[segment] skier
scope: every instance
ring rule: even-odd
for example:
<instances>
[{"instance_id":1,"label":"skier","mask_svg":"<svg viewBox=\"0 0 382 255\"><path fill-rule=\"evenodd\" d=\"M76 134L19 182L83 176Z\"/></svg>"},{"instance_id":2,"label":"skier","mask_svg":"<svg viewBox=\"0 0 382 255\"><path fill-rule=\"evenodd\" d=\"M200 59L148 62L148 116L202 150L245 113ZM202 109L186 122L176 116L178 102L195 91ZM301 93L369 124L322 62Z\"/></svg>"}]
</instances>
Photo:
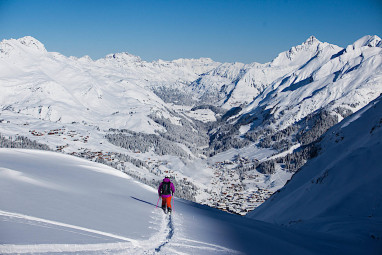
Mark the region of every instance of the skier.
<instances>
[{"instance_id":1,"label":"skier","mask_svg":"<svg viewBox=\"0 0 382 255\"><path fill-rule=\"evenodd\" d=\"M170 180L170 177L166 175L162 182L159 186L158 190L158 194L162 199L162 208L165 213L166 213L166 206L168 211L170 214L172 210L171 203L171 198L175 191L175 188L173 184Z\"/></svg>"}]
</instances>

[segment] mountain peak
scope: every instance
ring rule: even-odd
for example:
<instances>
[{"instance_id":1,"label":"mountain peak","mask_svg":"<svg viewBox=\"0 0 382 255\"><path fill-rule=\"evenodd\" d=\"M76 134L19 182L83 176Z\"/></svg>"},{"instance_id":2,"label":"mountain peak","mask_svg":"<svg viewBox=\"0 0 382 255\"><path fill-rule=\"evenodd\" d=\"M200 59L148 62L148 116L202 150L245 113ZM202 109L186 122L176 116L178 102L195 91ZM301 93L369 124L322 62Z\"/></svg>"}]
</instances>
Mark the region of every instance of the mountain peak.
<instances>
[{"instance_id":1,"label":"mountain peak","mask_svg":"<svg viewBox=\"0 0 382 255\"><path fill-rule=\"evenodd\" d=\"M45 46L39 41L36 39L30 36L26 36L16 40L21 44L33 49L42 51L46 52Z\"/></svg>"},{"instance_id":2,"label":"mountain peak","mask_svg":"<svg viewBox=\"0 0 382 255\"><path fill-rule=\"evenodd\" d=\"M120 53L109 54L104 58L109 59L115 59L115 60L127 63L140 62L142 62L141 58L138 56L136 56L127 52L122 52Z\"/></svg>"},{"instance_id":3,"label":"mountain peak","mask_svg":"<svg viewBox=\"0 0 382 255\"><path fill-rule=\"evenodd\" d=\"M321 43L315 36L311 35L302 45L312 45L316 43Z\"/></svg>"},{"instance_id":4,"label":"mountain peak","mask_svg":"<svg viewBox=\"0 0 382 255\"><path fill-rule=\"evenodd\" d=\"M26 36L18 39L14 39L2 40L0 43L0 52L5 54L6 55L13 54L17 52L27 52L31 51L38 52L47 52L47 51L42 43L36 39L30 36Z\"/></svg>"},{"instance_id":5,"label":"mountain peak","mask_svg":"<svg viewBox=\"0 0 382 255\"><path fill-rule=\"evenodd\" d=\"M313 47L314 52L317 48L317 45L321 44L322 42L318 40L315 36L311 35L306 41L299 45L292 47L289 51L289 52L298 51L309 50Z\"/></svg>"},{"instance_id":6,"label":"mountain peak","mask_svg":"<svg viewBox=\"0 0 382 255\"><path fill-rule=\"evenodd\" d=\"M359 39L353 44L353 48L368 47L378 47L382 48L382 42L381 38L376 35L372 36L368 35Z\"/></svg>"},{"instance_id":7,"label":"mountain peak","mask_svg":"<svg viewBox=\"0 0 382 255\"><path fill-rule=\"evenodd\" d=\"M83 56L77 60L88 62L92 62L93 60L90 56L86 55Z\"/></svg>"},{"instance_id":8,"label":"mountain peak","mask_svg":"<svg viewBox=\"0 0 382 255\"><path fill-rule=\"evenodd\" d=\"M316 53L318 49L318 46L322 44L317 38L312 35L306 41L299 45L293 47L288 51L283 52L278 55L272 62L273 65L283 65L287 64L296 65L304 63L310 58L313 56L311 55Z\"/></svg>"}]
</instances>

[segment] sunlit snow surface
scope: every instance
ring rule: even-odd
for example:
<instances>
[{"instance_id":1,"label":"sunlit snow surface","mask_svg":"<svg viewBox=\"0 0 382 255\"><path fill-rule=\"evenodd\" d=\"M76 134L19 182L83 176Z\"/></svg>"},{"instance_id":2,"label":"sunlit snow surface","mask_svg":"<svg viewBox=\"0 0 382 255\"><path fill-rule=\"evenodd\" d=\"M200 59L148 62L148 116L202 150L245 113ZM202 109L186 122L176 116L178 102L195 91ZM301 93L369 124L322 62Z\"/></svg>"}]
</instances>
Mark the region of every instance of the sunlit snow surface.
<instances>
[{"instance_id":1,"label":"sunlit snow surface","mask_svg":"<svg viewBox=\"0 0 382 255\"><path fill-rule=\"evenodd\" d=\"M50 254L54 253L75 254L248 254L323 254L334 254L340 251L350 254L356 254L359 250L358 244L348 240L307 231L303 232L290 231L282 227L230 214L180 199L175 199L173 203L174 213L170 216L164 214L161 209L156 208L157 198L156 190L139 183L120 172L106 166L59 153L16 149L0 149L0 254Z\"/></svg>"}]
</instances>

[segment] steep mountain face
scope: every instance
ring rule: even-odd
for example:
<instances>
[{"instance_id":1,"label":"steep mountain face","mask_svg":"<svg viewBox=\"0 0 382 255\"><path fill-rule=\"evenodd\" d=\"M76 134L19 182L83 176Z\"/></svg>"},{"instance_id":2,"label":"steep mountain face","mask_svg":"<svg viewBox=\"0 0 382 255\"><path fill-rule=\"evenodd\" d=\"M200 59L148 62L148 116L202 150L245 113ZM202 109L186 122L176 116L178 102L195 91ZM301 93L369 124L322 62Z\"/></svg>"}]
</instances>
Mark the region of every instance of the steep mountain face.
<instances>
[{"instance_id":1,"label":"steep mountain face","mask_svg":"<svg viewBox=\"0 0 382 255\"><path fill-rule=\"evenodd\" d=\"M326 43L322 43L312 36L306 42L286 52L282 53L266 67L270 70L277 68L286 72L273 77L273 81L266 85L261 93L240 93L245 97L253 99L234 108L219 127L211 131L211 138L212 153L226 150L228 145L232 147L244 147L249 145L248 140L257 143L262 147L274 149L278 152L286 151L293 146L306 145L314 141L330 127L352 113L360 109L378 96L382 91L382 85L381 39L375 36L366 36L344 49ZM236 84L244 84L242 79ZM236 93L234 88L231 95ZM243 141L243 137L249 139Z\"/></svg>"},{"instance_id":2,"label":"steep mountain face","mask_svg":"<svg viewBox=\"0 0 382 255\"><path fill-rule=\"evenodd\" d=\"M382 40L376 36L366 36L345 48L322 42L312 37L300 45L278 55L272 62L264 64L219 63L207 58L148 62L128 53L115 53L94 61L88 56L80 58L68 57L52 52L47 52L43 44L32 37L4 40L0 44L0 133L8 137L0 138L4 146L15 147L36 142L47 145L52 149L111 165L153 186L166 173L172 174L181 188L180 196L233 212L244 214L263 202L271 194L283 186L292 174L317 154L316 143L329 128L366 105L382 93ZM238 200L242 201L242 206L234 203Z\"/></svg>"},{"instance_id":3,"label":"steep mountain face","mask_svg":"<svg viewBox=\"0 0 382 255\"><path fill-rule=\"evenodd\" d=\"M380 242L382 235L382 195L382 188L380 184L382 180L382 164L380 160L382 156L382 95L361 110L345 119L330 129L323 137L319 145L320 151L317 157L311 160L297 172L283 188L253 212L249 213L248 217L301 229L308 228L323 232L347 236L356 234L360 237L365 237Z\"/></svg>"}]
</instances>

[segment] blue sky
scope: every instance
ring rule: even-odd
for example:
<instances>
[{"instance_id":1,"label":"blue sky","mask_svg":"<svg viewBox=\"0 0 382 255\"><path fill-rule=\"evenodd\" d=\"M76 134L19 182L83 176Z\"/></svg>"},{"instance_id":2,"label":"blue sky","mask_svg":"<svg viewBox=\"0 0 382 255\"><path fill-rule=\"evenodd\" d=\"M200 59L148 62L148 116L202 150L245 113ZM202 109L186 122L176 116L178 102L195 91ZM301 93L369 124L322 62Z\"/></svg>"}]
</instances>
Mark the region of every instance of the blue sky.
<instances>
[{"instance_id":1,"label":"blue sky","mask_svg":"<svg viewBox=\"0 0 382 255\"><path fill-rule=\"evenodd\" d=\"M209 57L216 61L225 62L264 63L272 60L277 54L303 42L312 34L320 40L344 47L365 35L382 35L382 0L352 0L344 1L314 0L247 1L241 0L189 0L166 1L156 0L123 1L115 0L100 1L94 0L30 0L26 1L12 0L0 0L0 39L18 38L29 35L41 41L49 51L56 51L68 56L79 56L88 55L96 60L108 54L125 51L138 56L147 61L159 59L170 60L181 58L190 58Z\"/></svg>"}]
</instances>

